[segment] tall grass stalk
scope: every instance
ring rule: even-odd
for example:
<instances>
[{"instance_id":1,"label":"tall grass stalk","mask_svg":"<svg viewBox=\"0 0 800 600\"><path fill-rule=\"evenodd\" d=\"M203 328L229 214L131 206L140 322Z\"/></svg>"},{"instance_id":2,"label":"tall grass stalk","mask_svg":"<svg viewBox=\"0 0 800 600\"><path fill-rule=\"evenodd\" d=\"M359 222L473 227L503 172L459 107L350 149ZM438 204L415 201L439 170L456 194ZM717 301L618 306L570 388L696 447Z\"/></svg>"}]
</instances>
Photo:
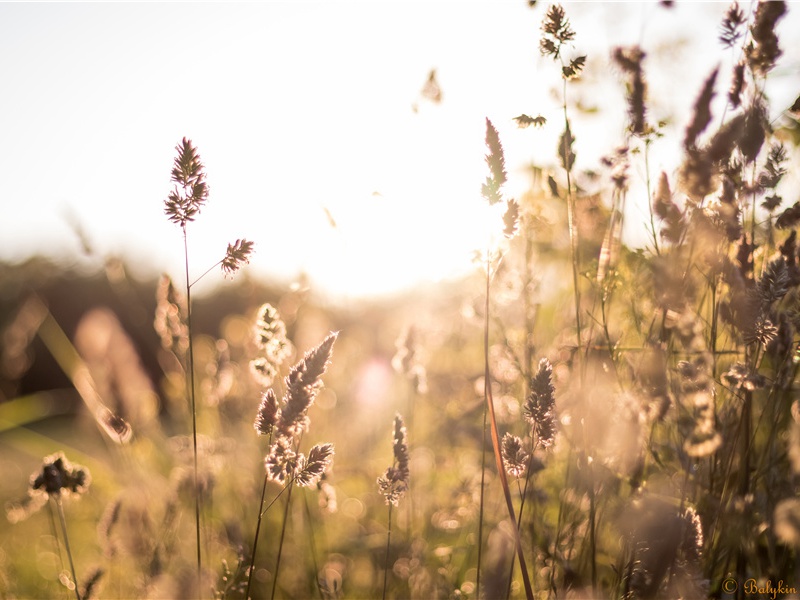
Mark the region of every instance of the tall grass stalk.
<instances>
[{"instance_id":1,"label":"tall grass stalk","mask_svg":"<svg viewBox=\"0 0 800 600\"><path fill-rule=\"evenodd\" d=\"M198 596L202 594L201 519L201 504L199 482L197 438L197 414L194 369L194 346L193 341L191 291L192 286L211 270L210 268L199 278L193 282L190 278L187 224L195 219L208 198L209 190L206 181L205 168L195 147L189 139L183 138L180 144L176 146L177 155L170 175L174 188L167 196L164 211L170 221L180 226L183 238L186 303L186 314L188 349L188 366L186 374L192 420L193 465L195 508L196 550ZM243 263L248 262L254 244L246 240L238 240L233 244L229 244L225 257L213 266L221 265L223 273L227 275L235 273Z\"/></svg>"},{"instance_id":2,"label":"tall grass stalk","mask_svg":"<svg viewBox=\"0 0 800 600\"><path fill-rule=\"evenodd\" d=\"M408 492L410 475L409 466L409 458L407 432L402 416L398 413L394 416L393 427L393 464L376 480L379 490L389 507L387 530L387 546L384 573L383 600L385 600L387 591L389 568L389 560L392 524L392 507L399 505L399 501Z\"/></svg>"},{"instance_id":3,"label":"tall grass stalk","mask_svg":"<svg viewBox=\"0 0 800 600\"><path fill-rule=\"evenodd\" d=\"M485 300L484 331L484 383L485 401L488 408L490 429L497 469L510 519L515 535L515 547L519 560L521 573L527 600L533 600L533 593L514 509L503 461L491 387L491 374L489 360L489 321L491 272L490 265L487 261Z\"/></svg>"},{"instance_id":4,"label":"tall grass stalk","mask_svg":"<svg viewBox=\"0 0 800 600\"><path fill-rule=\"evenodd\" d=\"M201 594L202 582L201 534L201 517L199 480L198 467L197 429L197 415L194 370L194 349L192 328L191 289L189 274L188 245L186 227L183 226L184 255L186 304L187 308L188 364L187 375L189 386L192 423L193 462L195 510L197 575L198 594Z\"/></svg>"}]
</instances>

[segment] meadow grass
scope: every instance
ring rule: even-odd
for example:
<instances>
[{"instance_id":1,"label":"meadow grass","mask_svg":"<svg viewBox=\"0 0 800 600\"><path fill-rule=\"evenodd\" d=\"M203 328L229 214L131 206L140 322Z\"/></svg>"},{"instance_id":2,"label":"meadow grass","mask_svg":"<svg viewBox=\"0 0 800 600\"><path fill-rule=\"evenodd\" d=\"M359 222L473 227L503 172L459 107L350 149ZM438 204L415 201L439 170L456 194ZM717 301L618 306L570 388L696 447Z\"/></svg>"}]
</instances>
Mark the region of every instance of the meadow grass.
<instances>
[{"instance_id":1,"label":"meadow grass","mask_svg":"<svg viewBox=\"0 0 800 600\"><path fill-rule=\"evenodd\" d=\"M559 141L550 165L534 168L533 187L519 199L506 197L506 160L499 128L485 119L488 175L480 190L486 203L502 209L491 246L483 249L475 276L432 295L333 309L300 285L268 292L246 278L209 298L193 299L187 229L208 199L204 165L190 140L179 143L165 212L184 235L184 290L166 276L145 286L110 268L101 284L117 291L148 333L137 338L123 311L87 311L73 324L59 305L58 275L40 276L36 286L4 266L9 298L3 332L0 420L7 516L0 559L0 593L4 597L213 598L741 598L751 593L796 596L800 521L800 406L796 386L800 353L799 205L784 203L793 153L788 137L800 107L772 107L764 89L782 53L776 29L787 7L783 2L764 2L745 9L731 4L717 33L722 48L739 53L722 106L718 101L724 73L715 67L693 93L693 108L680 133L681 158L671 171L650 174L649 153L667 134L649 104L646 47L614 47L609 54L625 93L626 132L599 167L604 184L575 168L578 144L568 91L592 64L577 51L567 9L555 4L544 9L539 50L560 68ZM649 246L635 249L622 239L634 168L645 174ZM246 263L254 243L237 239L217 264L228 277ZM45 358L60 377L47 388L28 389ZM544 115L514 118L534 138L549 125Z\"/></svg>"}]
</instances>

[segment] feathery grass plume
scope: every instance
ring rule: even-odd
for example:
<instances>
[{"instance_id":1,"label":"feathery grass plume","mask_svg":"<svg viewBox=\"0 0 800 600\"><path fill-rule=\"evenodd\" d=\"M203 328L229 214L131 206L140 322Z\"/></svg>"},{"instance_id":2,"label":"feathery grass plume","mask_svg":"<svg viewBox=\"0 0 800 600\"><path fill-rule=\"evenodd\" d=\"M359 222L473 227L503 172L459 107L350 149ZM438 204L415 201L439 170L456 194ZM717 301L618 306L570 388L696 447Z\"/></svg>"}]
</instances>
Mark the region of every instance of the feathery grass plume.
<instances>
[{"instance_id":1,"label":"feathery grass plume","mask_svg":"<svg viewBox=\"0 0 800 600\"><path fill-rule=\"evenodd\" d=\"M683 236L686 226L683 213L673 201L667 174L662 171L660 175L656 191L653 197L653 210L656 215L662 222L660 233L661 237L672 243L678 243Z\"/></svg>"},{"instance_id":2,"label":"feathery grass plume","mask_svg":"<svg viewBox=\"0 0 800 600\"><path fill-rule=\"evenodd\" d=\"M502 200L501 188L507 179L503 150L498 133L490 120L486 117L486 131L485 142L490 152L485 157L486 162L490 169L491 176L487 176L485 183L482 186L482 195L490 205L494 205Z\"/></svg>"},{"instance_id":3,"label":"feathery grass plume","mask_svg":"<svg viewBox=\"0 0 800 600\"><path fill-rule=\"evenodd\" d=\"M228 244L225 256L221 262L221 268L224 275L232 277L240 269L243 264L248 264L253 250L254 243L245 239L238 239L232 244Z\"/></svg>"},{"instance_id":4,"label":"feathery grass plume","mask_svg":"<svg viewBox=\"0 0 800 600\"><path fill-rule=\"evenodd\" d=\"M536 442L544 448L550 448L554 442L556 430L555 399L555 389L552 383L552 364L545 357L539 361L537 372L530 380L530 391L523 408L523 414L526 421L531 425L536 436Z\"/></svg>"},{"instance_id":5,"label":"feathery grass plume","mask_svg":"<svg viewBox=\"0 0 800 600\"><path fill-rule=\"evenodd\" d=\"M524 450L522 440L518 437L507 432L502 439L502 454L505 467L508 474L516 479L520 479L525 476L529 459L528 453Z\"/></svg>"},{"instance_id":6,"label":"feathery grass plume","mask_svg":"<svg viewBox=\"0 0 800 600\"><path fill-rule=\"evenodd\" d=\"M645 98L646 94L646 84L643 72L642 64L646 55L638 45L630 48L617 47L613 50L612 57L614 61L623 71L627 76L627 90L628 110L631 133L635 135L644 135L647 131Z\"/></svg>"},{"instance_id":7,"label":"feathery grass plume","mask_svg":"<svg viewBox=\"0 0 800 600\"><path fill-rule=\"evenodd\" d=\"M532 126L537 127L541 127L545 125L547 121L545 117L539 115L535 117L532 117L526 114L522 114L512 119L517 123L518 127L523 129Z\"/></svg>"},{"instance_id":8,"label":"feathery grass plume","mask_svg":"<svg viewBox=\"0 0 800 600\"><path fill-rule=\"evenodd\" d=\"M254 424L255 429L259 435L270 435L278 422L280 415L280 410L277 398L273 389L270 388L262 394L262 398Z\"/></svg>"},{"instance_id":9,"label":"feathery grass plume","mask_svg":"<svg viewBox=\"0 0 800 600\"><path fill-rule=\"evenodd\" d=\"M695 101L692 119L686 130L684 141L684 147L688 150L696 147L696 140L698 135L703 132L710 122L712 117L710 109L711 101L714 95L714 88L719 69L717 66L705 81L700 94Z\"/></svg>"},{"instance_id":10,"label":"feathery grass plume","mask_svg":"<svg viewBox=\"0 0 800 600\"><path fill-rule=\"evenodd\" d=\"M740 39L743 34L743 25L747 22L744 13L735 0L728 8L721 24L719 39L724 48L730 48Z\"/></svg>"},{"instance_id":11,"label":"feathery grass plume","mask_svg":"<svg viewBox=\"0 0 800 600\"><path fill-rule=\"evenodd\" d=\"M386 504L399 505L399 501L405 494L408 488L410 472L409 467L409 459L406 430L402 416L398 413L394 418L393 452L394 462L377 481L380 493L384 496Z\"/></svg>"},{"instance_id":12,"label":"feathery grass plume","mask_svg":"<svg viewBox=\"0 0 800 600\"><path fill-rule=\"evenodd\" d=\"M320 344L306 353L301 361L292 368L285 380L286 390L283 399L283 403L277 425L280 435L292 437L300 434L308 428L308 422L307 413L322 385L321 378L329 364L333 345L337 338L339 332L332 332Z\"/></svg>"},{"instance_id":13,"label":"feathery grass plume","mask_svg":"<svg viewBox=\"0 0 800 600\"><path fill-rule=\"evenodd\" d=\"M183 356L188 348L188 328L185 322L185 317L187 310L185 297L177 290L168 274L161 274L156 290L156 306L154 322L154 328L160 338L162 347L173 352L179 356Z\"/></svg>"},{"instance_id":14,"label":"feathery grass plume","mask_svg":"<svg viewBox=\"0 0 800 600\"><path fill-rule=\"evenodd\" d=\"M738 140L738 146L745 159L745 164L749 164L755 161L765 141L766 133L769 129L769 125L766 106L762 102L757 101L746 111L743 131Z\"/></svg>"},{"instance_id":15,"label":"feathery grass plume","mask_svg":"<svg viewBox=\"0 0 800 600\"><path fill-rule=\"evenodd\" d=\"M573 59L566 65L562 66L562 77L565 79L572 79L580 75L585 65L586 59L587 58L584 54Z\"/></svg>"},{"instance_id":16,"label":"feathery grass plume","mask_svg":"<svg viewBox=\"0 0 800 600\"><path fill-rule=\"evenodd\" d=\"M21 506L8 508L8 517L11 522L16 522L25 518L46 504L47 499L53 499L57 507L61 530L72 576L72 581L66 581L65 585L74 590L77 599L81 600L81 596L68 537L62 501L64 497L78 497L86 492L91 484L91 475L88 469L81 465L70 463L61 451L44 458L40 470L33 473L30 478L28 493L28 500L23 502Z\"/></svg>"},{"instance_id":17,"label":"feathery grass plume","mask_svg":"<svg viewBox=\"0 0 800 600\"><path fill-rule=\"evenodd\" d=\"M171 180L175 185L174 190L170 192L165 203L165 213L171 221L185 229L187 222L192 222L207 200L209 191L205 178L205 169L197 152L191 141L184 137L181 143L175 147L178 153L171 174Z\"/></svg>"},{"instance_id":18,"label":"feathery grass plume","mask_svg":"<svg viewBox=\"0 0 800 600\"><path fill-rule=\"evenodd\" d=\"M774 67L778 59L782 54L777 36L774 31L777 23L786 13L786 3L782 0L773 0L765 1L761 0L757 6L753 23L750 29L752 40L744 50L750 67L752 71L765 75Z\"/></svg>"},{"instance_id":19,"label":"feathery grass plume","mask_svg":"<svg viewBox=\"0 0 800 600\"><path fill-rule=\"evenodd\" d=\"M313 446L306 457L301 454L298 460L297 474L294 477L294 483L301 487L309 487L318 483L325 472L329 469L333 460L334 452L333 444L327 443Z\"/></svg>"},{"instance_id":20,"label":"feathery grass plume","mask_svg":"<svg viewBox=\"0 0 800 600\"><path fill-rule=\"evenodd\" d=\"M770 309L771 305L785 296L789 290L790 285L789 272L787 263L783 255L769 262L756 286L756 292L761 301L762 310L766 311Z\"/></svg>"},{"instance_id":21,"label":"feathery grass plume","mask_svg":"<svg viewBox=\"0 0 800 600\"><path fill-rule=\"evenodd\" d=\"M543 56L550 56L555 60L559 59L563 45L575 38L575 33L571 28L569 21L565 15L564 9L559 4L554 4L549 7L541 27L543 35L540 41L540 51Z\"/></svg>"},{"instance_id":22,"label":"feathery grass plume","mask_svg":"<svg viewBox=\"0 0 800 600\"><path fill-rule=\"evenodd\" d=\"M256 323L254 327L255 343L261 354L250 362L251 372L262 386L269 387L273 382L283 361L291 355L293 351L292 345L287 336L285 325L277 311L271 304L267 303L259 307Z\"/></svg>"},{"instance_id":23,"label":"feathery grass plume","mask_svg":"<svg viewBox=\"0 0 800 600\"><path fill-rule=\"evenodd\" d=\"M732 79L728 94L728 98L730 105L734 108L738 108L741 104L741 100L742 94L745 88L745 62L739 62L734 66Z\"/></svg>"},{"instance_id":24,"label":"feathery grass plume","mask_svg":"<svg viewBox=\"0 0 800 600\"><path fill-rule=\"evenodd\" d=\"M746 390L751 391L765 387L766 381L763 375L753 371L746 365L738 361L732 365L728 371L723 375L723 379L733 387Z\"/></svg>"},{"instance_id":25,"label":"feathery grass plume","mask_svg":"<svg viewBox=\"0 0 800 600\"><path fill-rule=\"evenodd\" d=\"M787 172L783 165L787 159L786 149L781 142L771 145L763 170L759 175L758 180L758 185L761 190L775 189L778 185L783 177Z\"/></svg>"},{"instance_id":26,"label":"feathery grass plume","mask_svg":"<svg viewBox=\"0 0 800 600\"><path fill-rule=\"evenodd\" d=\"M298 461L298 454L293 450L292 438L280 436L273 444L268 455L265 459L265 466L267 474L269 480L274 481L281 485L284 485L293 478L297 471Z\"/></svg>"},{"instance_id":27,"label":"feathery grass plume","mask_svg":"<svg viewBox=\"0 0 800 600\"><path fill-rule=\"evenodd\" d=\"M737 146L745 129L746 116L739 114L725 123L712 137L705 149L705 154L712 163L717 164L726 164L730 158L732 153Z\"/></svg>"}]
</instances>

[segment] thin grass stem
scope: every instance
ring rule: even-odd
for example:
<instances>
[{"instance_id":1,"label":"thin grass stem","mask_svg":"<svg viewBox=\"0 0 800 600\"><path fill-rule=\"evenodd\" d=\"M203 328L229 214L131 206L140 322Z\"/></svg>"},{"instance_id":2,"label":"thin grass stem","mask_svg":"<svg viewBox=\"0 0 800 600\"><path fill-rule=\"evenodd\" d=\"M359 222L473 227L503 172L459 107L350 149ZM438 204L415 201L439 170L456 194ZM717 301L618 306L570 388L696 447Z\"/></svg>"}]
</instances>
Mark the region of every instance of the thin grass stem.
<instances>
[{"instance_id":1,"label":"thin grass stem","mask_svg":"<svg viewBox=\"0 0 800 600\"><path fill-rule=\"evenodd\" d=\"M278 579L280 570L282 555L283 544L285 539L285 535L287 527L288 517L293 488L293 479L286 485L289 489L285 506L281 531L276 562L275 573L273 581L273 586L271 594L271 600L274 600L278 584Z\"/></svg>"},{"instance_id":2,"label":"thin grass stem","mask_svg":"<svg viewBox=\"0 0 800 600\"><path fill-rule=\"evenodd\" d=\"M389 566L389 561L391 537L392 515L393 504L389 501L388 514L388 523L387 540L384 573L384 581L382 599L386 600Z\"/></svg>"},{"instance_id":3,"label":"thin grass stem","mask_svg":"<svg viewBox=\"0 0 800 600\"><path fill-rule=\"evenodd\" d=\"M202 580L202 572L200 522L200 498L198 464L197 429L197 417L194 374L194 359L191 314L191 288L189 276L188 245L186 229L184 225L183 233L185 262L184 260L187 302L188 369L187 374L189 385L192 420L193 457L194 477L195 505L197 574L198 596L201 596Z\"/></svg>"},{"instance_id":4,"label":"thin grass stem","mask_svg":"<svg viewBox=\"0 0 800 600\"><path fill-rule=\"evenodd\" d=\"M64 539L64 543L72 576L72 580L75 587L75 593L77 600L81 600L72 553L70 548L66 525L66 520L64 515L62 502L60 496L56 496L55 501L57 506L59 519Z\"/></svg>"},{"instance_id":5,"label":"thin grass stem","mask_svg":"<svg viewBox=\"0 0 800 600\"><path fill-rule=\"evenodd\" d=\"M268 479L266 472L265 474L262 489L261 497L259 505L259 514L254 539L250 565L248 575L248 579L245 597L247 600L249 597L254 569L255 560L259 535L263 517L265 512L264 507L264 503ZM269 446L271 444L272 434L270 434Z\"/></svg>"}]
</instances>

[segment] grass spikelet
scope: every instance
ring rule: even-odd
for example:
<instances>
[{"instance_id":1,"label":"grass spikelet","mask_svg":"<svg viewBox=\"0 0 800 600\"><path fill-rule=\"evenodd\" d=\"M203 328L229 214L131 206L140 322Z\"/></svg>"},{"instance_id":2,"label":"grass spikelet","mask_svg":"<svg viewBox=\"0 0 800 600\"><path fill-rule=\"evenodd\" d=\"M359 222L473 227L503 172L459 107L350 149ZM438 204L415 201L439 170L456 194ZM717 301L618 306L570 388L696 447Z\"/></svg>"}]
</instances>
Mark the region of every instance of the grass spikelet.
<instances>
[{"instance_id":1,"label":"grass spikelet","mask_svg":"<svg viewBox=\"0 0 800 600\"><path fill-rule=\"evenodd\" d=\"M409 468L409 459L406 428L401 415L397 414L394 419L393 436L393 448L394 462L377 481L380 493L384 496L386 503L397 506L408 489L410 473Z\"/></svg>"},{"instance_id":2,"label":"grass spikelet","mask_svg":"<svg viewBox=\"0 0 800 600\"><path fill-rule=\"evenodd\" d=\"M225 277L232 276L240 269L243 264L248 264L253 251L254 243L245 239L238 239L232 244L228 244L225 256L221 262L221 268Z\"/></svg>"},{"instance_id":3,"label":"grass spikelet","mask_svg":"<svg viewBox=\"0 0 800 600\"><path fill-rule=\"evenodd\" d=\"M250 362L250 371L262 387L268 387L272 385L284 360L292 354L294 348L287 338L286 327L276 309L267 302L259 308L254 329L255 344L259 351L259 355Z\"/></svg>"},{"instance_id":4,"label":"grass spikelet","mask_svg":"<svg viewBox=\"0 0 800 600\"><path fill-rule=\"evenodd\" d=\"M742 94L745 88L745 62L739 62L734 66L732 79L728 94L728 98L730 105L734 108L738 108L741 104L741 100Z\"/></svg>"},{"instance_id":5,"label":"grass spikelet","mask_svg":"<svg viewBox=\"0 0 800 600\"><path fill-rule=\"evenodd\" d=\"M555 60L559 58L563 45L575 38L575 33L572 29L570 24L561 5L555 4L549 7L542 24L541 28L543 35L540 41L540 51L543 56L550 56Z\"/></svg>"},{"instance_id":6,"label":"grass spikelet","mask_svg":"<svg viewBox=\"0 0 800 600\"><path fill-rule=\"evenodd\" d=\"M179 145L175 148L178 153L171 174L171 179L175 186L165 202L165 213L171 221L185 229L187 223L193 221L207 200L209 191L206 181L205 168L196 149L190 140L184 137Z\"/></svg>"},{"instance_id":7,"label":"grass spikelet","mask_svg":"<svg viewBox=\"0 0 800 600\"><path fill-rule=\"evenodd\" d=\"M521 114L513 119L517 124L518 127L522 129L532 126L537 127L541 127L545 125L547 121L545 117L539 115L535 117L532 117L526 114Z\"/></svg>"},{"instance_id":8,"label":"grass spikelet","mask_svg":"<svg viewBox=\"0 0 800 600\"><path fill-rule=\"evenodd\" d=\"M539 363L537 372L530 380L530 391L523 408L523 415L527 422L531 425L536 436L537 444L545 448L551 447L555 440L556 424L554 387L552 383L552 364L544 357Z\"/></svg>"},{"instance_id":9,"label":"grass spikelet","mask_svg":"<svg viewBox=\"0 0 800 600\"><path fill-rule=\"evenodd\" d=\"M323 475L329 468L332 463L334 454L334 449L333 445L328 443L313 446L306 457L301 455L298 464L298 471L294 478L294 483L301 487L309 487L318 483Z\"/></svg>"},{"instance_id":10,"label":"grass spikelet","mask_svg":"<svg viewBox=\"0 0 800 600\"><path fill-rule=\"evenodd\" d=\"M277 424L280 416L280 410L274 390L271 388L262 394L262 398L254 424L255 429L259 435L268 435L272 434L274 426Z\"/></svg>"},{"instance_id":11,"label":"grass spikelet","mask_svg":"<svg viewBox=\"0 0 800 600\"><path fill-rule=\"evenodd\" d=\"M777 23L786 13L786 3L782 0L770 0L768 1L760 1L757 6L753 24L750 29L752 41L746 48L747 59L751 70L765 75L774 67L778 58L783 54L779 46L779 40L774 31Z\"/></svg>"},{"instance_id":12,"label":"grass spikelet","mask_svg":"<svg viewBox=\"0 0 800 600\"><path fill-rule=\"evenodd\" d=\"M405 494L409 488L409 481L410 475L407 433L402 416L398 412L393 419L393 464L377 480L379 492L383 495L388 508L388 520L386 554L384 572L383 600L385 600L387 591L388 581L392 526L392 508L399 505L399 501Z\"/></svg>"},{"instance_id":13,"label":"grass spikelet","mask_svg":"<svg viewBox=\"0 0 800 600\"><path fill-rule=\"evenodd\" d=\"M298 454L294 451L291 437L280 436L272 445L269 453L265 459L265 466L267 474L269 480L284 485L292 479L298 470Z\"/></svg>"},{"instance_id":14,"label":"grass spikelet","mask_svg":"<svg viewBox=\"0 0 800 600\"><path fill-rule=\"evenodd\" d=\"M646 55L638 45L630 48L615 48L612 54L613 60L623 71L627 77L627 99L631 133L635 135L644 135L647 131L645 97L646 99L646 82L644 78L642 63Z\"/></svg>"},{"instance_id":15,"label":"grass spikelet","mask_svg":"<svg viewBox=\"0 0 800 600\"><path fill-rule=\"evenodd\" d=\"M744 32L743 27L746 21L744 13L735 0L728 8L722 22L720 29L719 39L724 48L730 48L740 39Z\"/></svg>"},{"instance_id":16,"label":"grass spikelet","mask_svg":"<svg viewBox=\"0 0 800 600\"><path fill-rule=\"evenodd\" d=\"M522 440L517 436L506 433L502 440L502 454L505 467L508 474L516 479L520 479L526 475L529 458L528 453L524 450Z\"/></svg>"},{"instance_id":17,"label":"grass spikelet","mask_svg":"<svg viewBox=\"0 0 800 600\"><path fill-rule=\"evenodd\" d=\"M486 117L486 131L485 142L490 152L485 157L486 162L490 169L491 175L487 177L485 182L482 186L482 195L490 205L494 205L502 200L501 188L507 179L505 167L505 162L502 145L497 131L490 120Z\"/></svg>"},{"instance_id":18,"label":"grass spikelet","mask_svg":"<svg viewBox=\"0 0 800 600\"><path fill-rule=\"evenodd\" d=\"M745 115L744 128L741 136L739 137L738 144L740 150L745 159L745 163L748 164L755 161L764 143L767 131L769 126L765 106L760 102L756 102L753 106L749 108Z\"/></svg>"},{"instance_id":19,"label":"grass spikelet","mask_svg":"<svg viewBox=\"0 0 800 600\"><path fill-rule=\"evenodd\" d=\"M331 333L317 346L306 353L302 360L291 369L289 374L285 379L286 390L284 395L278 427L282 435L296 435L306 430L308 426L306 414L313 401L322 385L321 378L329 363L333 345L339 333Z\"/></svg>"},{"instance_id":20,"label":"grass spikelet","mask_svg":"<svg viewBox=\"0 0 800 600\"><path fill-rule=\"evenodd\" d=\"M710 122L712 117L710 109L711 101L714 95L714 88L719 69L715 68L705 81L701 91L695 102L691 121L686 130L684 141L684 146L687 150L696 147L696 140L698 135L703 132Z\"/></svg>"}]
</instances>

